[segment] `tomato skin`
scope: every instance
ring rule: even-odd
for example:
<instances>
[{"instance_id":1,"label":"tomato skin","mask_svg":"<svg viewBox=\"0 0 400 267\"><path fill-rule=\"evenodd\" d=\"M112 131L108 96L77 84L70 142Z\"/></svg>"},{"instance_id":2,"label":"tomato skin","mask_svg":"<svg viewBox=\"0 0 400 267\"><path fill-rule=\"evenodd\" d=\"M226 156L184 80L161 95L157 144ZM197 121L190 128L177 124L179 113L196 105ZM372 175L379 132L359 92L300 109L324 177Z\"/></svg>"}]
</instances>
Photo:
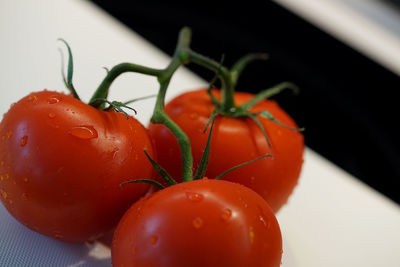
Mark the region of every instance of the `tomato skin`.
<instances>
[{"instance_id":1,"label":"tomato skin","mask_svg":"<svg viewBox=\"0 0 400 267\"><path fill-rule=\"evenodd\" d=\"M112 246L112 262L114 267L126 266L145 267L155 266L172 267L229 266L233 267L254 266L267 267L280 266L282 251L282 242L280 229L277 221L272 211L266 202L255 192L239 184L226 181L210 179L203 179L183 183L169 187L146 197L135 203L127 212L121 220L114 235Z\"/></svg>"},{"instance_id":2,"label":"tomato skin","mask_svg":"<svg viewBox=\"0 0 400 267\"><path fill-rule=\"evenodd\" d=\"M280 126L270 120L258 116L265 129L271 143L271 147L269 147L265 138L260 129L254 121L248 118L234 118L223 116L218 116L215 121L212 137L209 163L206 176L212 178L217 176L226 170L241 163L249 161L266 154L272 154L274 158L266 158L237 169L226 175L223 179L240 183L252 189L261 195L276 213L287 201L298 181L303 161L304 140L301 133ZM205 90L198 90L185 93L175 98L167 104L165 108L166 112L182 129L189 137L191 144L195 168L199 164L206 142L208 133L204 134L203 130L213 110L214 106ZM181 173L181 165L180 158L176 159L175 155L179 155L179 147L174 137L165 126L150 124L149 129L150 135L154 141L159 163L174 177L179 177ZM291 127L298 127L286 112L281 109L275 101L269 100L263 100L252 108L252 112L267 110L280 122ZM234 96L236 105L240 105L255 96L248 93L236 92ZM214 91L215 97L220 98L220 91Z\"/></svg>"},{"instance_id":3,"label":"tomato skin","mask_svg":"<svg viewBox=\"0 0 400 267\"><path fill-rule=\"evenodd\" d=\"M152 177L153 169L142 151L145 147L150 155L154 156L151 141L145 128L135 119L113 111L100 111L68 95L49 91L41 91L27 96L11 106L10 110L5 114L0 125L0 185L1 201L11 215L27 227L45 235L65 241L74 242L82 242L95 239L104 233L114 228L125 211L148 190L148 185L136 184L119 188L120 183L127 180Z\"/></svg>"}]
</instances>

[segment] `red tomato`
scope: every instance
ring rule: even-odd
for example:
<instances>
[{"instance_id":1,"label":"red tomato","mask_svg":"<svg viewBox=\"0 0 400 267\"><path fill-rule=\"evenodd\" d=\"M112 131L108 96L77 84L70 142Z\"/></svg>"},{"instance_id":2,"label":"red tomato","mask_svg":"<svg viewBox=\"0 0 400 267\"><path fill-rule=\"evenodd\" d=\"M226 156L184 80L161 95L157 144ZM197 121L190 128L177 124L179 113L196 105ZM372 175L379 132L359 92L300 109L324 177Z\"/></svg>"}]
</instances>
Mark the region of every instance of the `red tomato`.
<instances>
[{"instance_id":1,"label":"red tomato","mask_svg":"<svg viewBox=\"0 0 400 267\"><path fill-rule=\"evenodd\" d=\"M148 190L148 184L136 184L119 189L119 184L126 180L152 177L153 171L143 151L144 147L153 156L152 144L146 129L135 119L113 111L100 111L68 95L55 92L43 91L28 95L12 106L5 115L0 125L0 186L1 200L11 215L24 225L42 234L65 241L78 242L95 239L105 232L115 227L124 212Z\"/></svg>"},{"instance_id":2,"label":"red tomato","mask_svg":"<svg viewBox=\"0 0 400 267\"><path fill-rule=\"evenodd\" d=\"M258 193L268 202L275 213L285 204L297 183L303 160L304 141L301 133L283 127L263 117L257 116L264 127L271 144L270 148L265 137L255 122L249 118L235 118L224 116L218 116L215 121L211 143L209 163L206 176L213 178L234 166L266 154L272 154L273 158L265 158L243 167L237 169L226 175L223 179L240 183L252 189ZM191 144L195 168L199 164L208 136L202 132L213 110L214 106L205 90L199 90L182 94L167 104L165 108L166 112L182 129L189 137ZM165 126L150 124L149 131L154 141L159 163L174 177L181 177L181 160L174 155L180 155L176 139ZM278 105L274 100L264 100L253 107L250 111L254 112L267 110L280 122L291 127L297 127L294 121ZM238 106L254 97L252 94L237 92L233 95ZM220 91L213 91L219 99Z\"/></svg>"},{"instance_id":3,"label":"red tomato","mask_svg":"<svg viewBox=\"0 0 400 267\"><path fill-rule=\"evenodd\" d=\"M146 266L181 267L227 266L234 267L252 266L273 267L280 266L282 253L282 242L280 229L277 221L272 211L266 202L255 192L239 184L217 180L201 179L172 186L141 199L130 208L121 220L114 235L112 246L112 262L115 267L128 266L142 267Z\"/></svg>"}]
</instances>

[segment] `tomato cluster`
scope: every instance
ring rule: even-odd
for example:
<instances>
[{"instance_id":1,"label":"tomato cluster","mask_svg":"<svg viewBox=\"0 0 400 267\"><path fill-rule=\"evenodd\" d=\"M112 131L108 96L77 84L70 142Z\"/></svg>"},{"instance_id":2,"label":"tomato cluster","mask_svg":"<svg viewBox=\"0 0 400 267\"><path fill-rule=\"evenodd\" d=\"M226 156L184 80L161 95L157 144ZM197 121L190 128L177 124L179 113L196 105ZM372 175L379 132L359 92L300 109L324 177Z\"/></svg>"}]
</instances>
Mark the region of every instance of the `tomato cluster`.
<instances>
[{"instance_id":1,"label":"tomato cluster","mask_svg":"<svg viewBox=\"0 0 400 267\"><path fill-rule=\"evenodd\" d=\"M246 64L261 55L245 56L230 70L218 63L192 51L189 47L190 31L185 27L180 34L176 51L170 64L164 69L155 69L128 63L120 64L111 69L87 105L80 100L72 84L72 55L67 44L70 57L68 75L64 80L71 95L46 90L30 94L14 104L4 116L0 126L0 190L2 203L17 220L34 231L63 241L80 242L95 240L116 227L112 245L112 261L115 266L279 266L282 255L282 241L279 225L274 215L287 200L297 182L301 168L304 143L302 136L293 120L273 101L264 99L292 85L283 84L256 95L234 92L237 77ZM161 84L149 130L125 112L126 103L107 100L110 84L121 74L129 71L155 76ZM170 79L180 66L190 62L212 69L223 85L220 90L209 88L183 94L165 105L164 100ZM156 191L149 184L159 187Z\"/></svg>"}]
</instances>

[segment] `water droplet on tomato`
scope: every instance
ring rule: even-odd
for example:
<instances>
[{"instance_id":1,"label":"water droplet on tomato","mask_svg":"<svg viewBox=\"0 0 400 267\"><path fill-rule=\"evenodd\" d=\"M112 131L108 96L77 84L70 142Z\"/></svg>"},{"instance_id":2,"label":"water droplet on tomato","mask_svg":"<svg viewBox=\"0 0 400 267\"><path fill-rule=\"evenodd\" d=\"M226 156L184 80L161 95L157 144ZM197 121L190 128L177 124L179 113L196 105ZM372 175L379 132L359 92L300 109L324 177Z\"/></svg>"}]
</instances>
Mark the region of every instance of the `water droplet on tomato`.
<instances>
[{"instance_id":1,"label":"water droplet on tomato","mask_svg":"<svg viewBox=\"0 0 400 267\"><path fill-rule=\"evenodd\" d=\"M254 234L254 229L251 225L249 228L249 235L250 243L253 243L254 242L255 232Z\"/></svg>"},{"instance_id":2,"label":"water droplet on tomato","mask_svg":"<svg viewBox=\"0 0 400 267\"><path fill-rule=\"evenodd\" d=\"M21 138L20 142L20 146L23 147L27 144L28 138L29 137L25 135Z\"/></svg>"},{"instance_id":3,"label":"water droplet on tomato","mask_svg":"<svg viewBox=\"0 0 400 267\"><path fill-rule=\"evenodd\" d=\"M12 205L13 204L13 200L11 199L9 199L9 204Z\"/></svg>"},{"instance_id":4,"label":"water droplet on tomato","mask_svg":"<svg viewBox=\"0 0 400 267\"><path fill-rule=\"evenodd\" d=\"M192 222L193 227L197 229L201 229L199 228L203 227L203 225L204 223L202 218L198 217L196 217Z\"/></svg>"},{"instance_id":5,"label":"water droplet on tomato","mask_svg":"<svg viewBox=\"0 0 400 267\"><path fill-rule=\"evenodd\" d=\"M221 215L222 220L224 221L228 221L231 217L232 215L232 211L230 209L226 208L227 209L224 209Z\"/></svg>"},{"instance_id":6,"label":"water droplet on tomato","mask_svg":"<svg viewBox=\"0 0 400 267\"><path fill-rule=\"evenodd\" d=\"M268 228L268 223L267 223L262 215L259 215L259 220L263 225L265 228Z\"/></svg>"},{"instance_id":7,"label":"water droplet on tomato","mask_svg":"<svg viewBox=\"0 0 400 267\"><path fill-rule=\"evenodd\" d=\"M24 177L23 180L25 183L29 182L29 181L28 177Z\"/></svg>"},{"instance_id":8,"label":"water droplet on tomato","mask_svg":"<svg viewBox=\"0 0 400 267\"><path fill-rule=\"evenodd\" d=\"M151 237L150 242L153 246L154 245L158 242L158 237L154 235L154 236Z\"/></svg>"},{"instance_id":9,"label":"water droplet on tomato","mask_svg":"<svg viewBox=\"0 0 400 267\"><path fill-rule=\"evenodd\" d=\"M5 164L6 163L2 160L0 163L0 166L4 166Z\"/></svg>"},{"instance_id":10,"label":"water droplet on tomato","mask_svg":"<svg viewBox=\"0 0 400 267\"><path fill-rule=\"evenodd\" d=\"M47 100L48 103L51 104L55 104L59 102L60 102L60 98L59 100L56 96L51 96L53 97L49 97Z\"/></svg>"},{"instance_id":11,"label":"water droplet on tomato","mask_svg":"<svg viewBox=\"0 0 400 267\"><path fill-rule=\"evenodd\" d=\"M54 236L54 238L58 239L62 239L63 237L63 235L59 233L55 233Z\"/></svg>"},{"instance_id":12,"label":"water droplet on tomato","mask_svg":"<svg viewBox=\"0 0 400 267\"><path fill-rule=\"evenodd\" d=\"M38 98L37 97L36 95L30 95L28 99L29 101L36 102Z\"/></svg>"},{"instance_id":13,"label":"water droplet on tomato","mask_svg":"<svg viewBox=\"0 0 400 267\"><path fill-rule=\"evenodd\" d=\"M77 126L75 127L74 127L69 130L69 134L80 139L90 139L99 137L97 132L93 126Z\"/></svg>"},{"instance_id":14,"label":"water droplet on tomato","mask_svg":"<svg viewBox=\"0 0 400 267\"><path fill-rule=\"evenodd\" d=\"M193 202L201 202L199 201L203 200L204 196L202 194L194 192L185 192L186 196L187 199Z\"/></svg>"},{"instance_id":15,"label":"water droplet on tomato","mask_svg":"<svg viewBox=\"0 0 400 267\"><path fill-rule=\"evenodd\" d=\"M8 195L7 192L6 193L3 189L2 191L1 189L0 194L4 199L6 199Z\"/></svg>"},{"instance_id":16,"label":"water droplet on tomato","mask_svg":"<svg viewBox=\"0 0 400 267\"><path fill-rule=\"evenodd\" d=\"M244 208L248 208L248 205L246 201L241 197L240 196L238 200L243 204Z\"/></svg>"},{"instance_id":17,"label":"water droplet on tomato","mask_svg":"<svg viewBox=\"0 0 400 267\"><path fill-rule=\"evenodd\" d=\"M55 118L56 114L55 116L55 113L50 112L48 115L49 118Z\"/></svg>"},{"instance_id":18,"label":"water droplet on tomato","mask_svg":"<svg viewBox=\"0 0 400 267\"><path fill-rule=\"evenodd\" d=\"M117 149L116 147L112 152L112 159L115 159L116 158L119 151L118 147Z\"/></svg>"},{"instance_id":19,"label":"water droplet on tomato","mask_svg":"<svg viewBox=\"0 0 400 267\"><path fill-rule=\"evenodd\" d=\"M3 181L4 180L4 176L0 174L0 181Z\"/></svg>"},{"instance_id":20,"label":"water droplet on tomato","mask_svg":"<svg viewBox=\"0 0 400 267\"><path fill-rule=\"evenodd\" d=\"M250 183L253 184L254 184L255 180L255 178L256 177L252 176L250 178Z\"/></svg>"},{"instance_id":21,"label":"water droplet on tomato","mask_svg":"<svg viewBox=\"0 0 400 267\"><path fill-rule=\"evenodd\" d=\"M6 173L5 176L6 179L8 180L10 177L8 173Z\"/></svg>"},{"instance_id":22,"label":"water droplet on tomato","mask_svg":"<svg viewBox=\"0 0 400 267\"><path fill-rule=\"evenodd\" d=\"M7 138L10 139L12 137L13 133L10 129L7 133Z\"/></svg>"},{"instance_id":23,"label":"water droplet on tomato","mask_svg":"<svg viewBox=\"0 0 400 267\"><path fill-rule=\"evenodd\" d=\"M27 199L28 201L27 193L22 193L21 196L22 199L26 201Z\"/></svg>"}]
</instances>

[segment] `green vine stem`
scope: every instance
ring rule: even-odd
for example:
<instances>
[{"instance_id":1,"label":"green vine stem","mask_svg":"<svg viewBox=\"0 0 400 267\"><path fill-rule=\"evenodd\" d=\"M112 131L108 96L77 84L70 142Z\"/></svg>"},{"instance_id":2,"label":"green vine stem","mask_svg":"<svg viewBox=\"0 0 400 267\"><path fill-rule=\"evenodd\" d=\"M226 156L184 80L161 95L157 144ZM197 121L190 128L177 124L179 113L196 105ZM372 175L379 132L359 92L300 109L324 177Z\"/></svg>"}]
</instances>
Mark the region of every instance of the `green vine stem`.
<instances>
[{"instance_id":1,"label":"green vine stem","mask_svg":"<svg viewBox=\"0 0 400 267\"><path fill-rule=\"evenodd\" d=\"M163 69L155 69L136 64L128 63L122 63L113 67L107 74L92 97L89 104L99 109L105 102L97 100L107 98L110 86L115 79L120 75L126 72L134 72L157 77L160 86L159 89L153 114L151 118L151 123L162 124L168 128L174 135L176 137L182 153L182 181L188 181L193 180L193 174L192 169L193 165L193 161L190 142L187 136L180 128L164 111L166 91L173 75L182 64L188 63L189 59L189 48L191 36L191 32L189 28L183 28L179 34L177 47L171 61L167 67Z\"/></svg>"},{"instance_id":2,"label":"green vine stem","mask_svg":"<svg viewBox=\"0 0 400 267\"><path fill-rule=\"evenodd\" d=\"M106 101L110 87L114 80L120 75L127 72L134 72L157 77L159 84L159 89L152 117L151 122L157 124L162 124L168 128L176 138L180 147L182 158L182 182L190 181L194 179L193 174L193 160L189 138L181 129L164 111L166 92L173 75L180 66L191 62L202 66L214 72L221 82L221 90L222 98L220 103L217 99L213 99L219 103L213 113L213 118L219 114L235 117L255 117L255 115L247 111L244 107L249 107L261 100L262 96L260 95L250 103L245 104L245 106L236 106L234 100L234 90L239 76L245 66L254 60L265 60L269 56L265 54L250 54L240 59L230 70L220 63L202 55L190 49L191 30L185 26L179 33L178 42L173 56L171 61L167 67L163 69L157 69L130 63L122 63L115 66L107 72L108 73L95 92L89 103L91 105L97 108L102 108ZM194 177L198 179L201 171ZM209 91L212 96L211 90Z\"/></svg>"},{"instance_id":3,"label":"green vine stem","mask_svg":"<svg viewBox=\"0 0 400 267\"><path fill-rule=\"evenodd\" d=\"M171 61L166 68L162 69L152 68L132 63L122 63L115 66L109 70L106 67L107 74L96 90L88 104L99 109L104 110L106 104L111 105L107 108L118 110L128 116L121 107L130 108L125 105L134 101L129 101L125 103L107 100L110 88L115 79L124 73L131 72L143 74L157 77L159 88L153 113L151 118L151 122L157 124L162 124L169 129L176 138L180 147L182 158L182 182L191 181L195 179L201 179L204 175L207 167L211 133L211 128L209 135L206 148L200 165L194 176L193 173L193 160L189 138L181 129L165 112L165 98L168 86L176 70L182 65L192 62L207 68L215 73L216 77L220 79L221 83L222 101L217 100L212 94L211 89L212 85L211 83L208 91L212 99L216 105L205 131L210 123L220 114L236 117L245 116L255 116L255 114L250 114L240 106L236 106L234 100L234 89L240 74L247 64L254 60L267 58L267 54L250 54L240 59L230 70L220 63L202 55L190 49L191 30L185 26L179 33L178 42L173 56ZM62 74L65 85L78 100L79 98L72 83L73 69L73 62L71 50L68 44L63 39L59 39L67 46L69 57L67 75L66 77L62 68ZM152 164L165 180L168 186L177 183L174 179L144 151ZM161 188L164 186L152 181L153 184ZM146 179L142 179L133 182L144 182L149 181ZM254 105L257 99L247 104L249 106Z\"/></svg>"}]
</instances>

